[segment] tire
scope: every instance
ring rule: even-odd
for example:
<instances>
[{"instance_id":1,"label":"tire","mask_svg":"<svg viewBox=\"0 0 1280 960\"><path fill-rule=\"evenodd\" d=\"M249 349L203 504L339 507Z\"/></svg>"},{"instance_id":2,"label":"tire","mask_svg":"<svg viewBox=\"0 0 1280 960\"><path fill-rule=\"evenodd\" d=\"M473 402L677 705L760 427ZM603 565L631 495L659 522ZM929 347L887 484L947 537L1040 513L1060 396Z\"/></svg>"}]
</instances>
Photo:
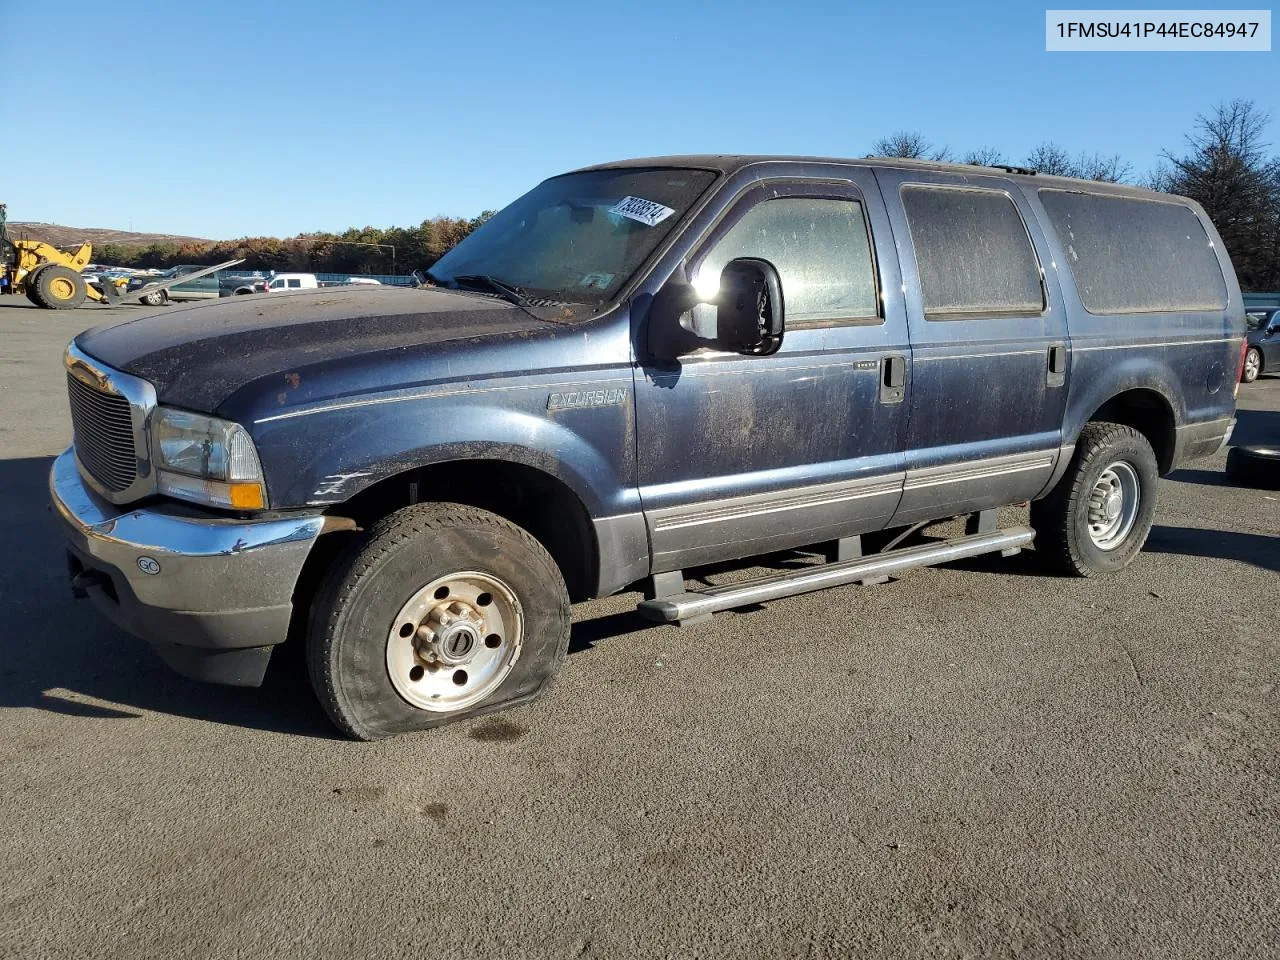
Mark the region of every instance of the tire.
<instances>
[{"instance_id":1,"label":"tire","mask_svg":"<svg viewBox=\"0 0 1280 960\"><path fill-rule=\"evenodd\" d=\"M1241 383L1250 383L1255 382L1262 371L1262 353L1257 347L1249 347L1246 353L1241 374Z\"/></svg>"},{"instance_id":2,"label":"tire","mask_svg":"<svg viewBox=\"0 0 1280 960\"><path fill-rule=\"evenodd\" d=\"M1080 433L1069 467L1046 498L1031 503L1031 522L1037 533L1036 552L1049 568L1064 574L1083 577L1115 572L1129 565L1142 548L1151 528L1155 514L1158 468L1152 446L1142 434L1128 426L1106 422L1090 422Z\"/></svg>"},{"instance_id":3,"label":"tire","mask_svg":"<svg viewBox=\"0 0 1280 960\"><path fill-rule=\"evenodd\" d=\"M545 690L566 658L570 631L569 597L561 572L543 546L526 531L490 512L448 502L409 506L383 519L339 558L325 578L312 609L307 641L308 670L317 698L336 726L353 739L372 740L452 723L528 702Z\"/></svg>"},{"instance_id":4,"label":"tire","mask_svg":"<svg viewBox=\"0 0 1280 960\"><path fill-rule=\"evenodd\" d=\"M1280 447L1245 446L1232 448L1228 454L1225 473L1236 484L1255 488L1274 490L1280 489Z\"/></svg>"},{"instance_id":5,"label":"tire","mask_svg":"<svg viewBox=\"0 0 1280 960\"><path fill-rule=\"evenodd\" d=\"M87 286L82 276L78 272L60 264L49 264L40 269L35 282L38 297L43 307L55 309L75 309L83 303L87 295Z\"/></svg>"},{"instance_id":6,"label":"tire","mask_svg":"<svg viewBox=\"0 0 1280 960\"><path fill-rule=\"evenodd\" d=\"M24 279L24 286L25 294L28 300L37 307L48 308L48 305L44 303L40 295L36 281L39 271L46 265L41 265L28 272Z\"/></svg>"},{"instance_id":7,"label":"tire","mask_svg":"<svg viewBox=\"0 0 1280 960\"><path fill-rule=\"evenodd\" d=\"M168 299L166 291L161 290L143 295L139 301L145 305L156 307L164 305Z\"/></svg>"}]
</instances>

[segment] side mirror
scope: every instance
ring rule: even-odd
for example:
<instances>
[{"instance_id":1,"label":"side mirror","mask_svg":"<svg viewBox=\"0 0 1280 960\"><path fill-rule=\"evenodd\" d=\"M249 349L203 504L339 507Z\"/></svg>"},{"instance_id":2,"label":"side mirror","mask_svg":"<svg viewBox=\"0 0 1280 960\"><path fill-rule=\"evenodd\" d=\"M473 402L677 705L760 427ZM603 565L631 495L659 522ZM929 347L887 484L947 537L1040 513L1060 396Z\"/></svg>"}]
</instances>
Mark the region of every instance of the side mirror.
<instances>
[{"instance_id":1,"label":"side mirror","mask_svg":"<svg viewBox=\"0 0 1280 960\"><path fill-rule=\"evenodd\" d=\"M647 343L649 355L659 359L673 359L707 346L738 353L765 355L775 352L781 344L784 328L784 302L778 273L770 262L756 258L738 258L725 265L714 288L708 289L702 278L691 284L681 268L654 297L649 309Z\"/></svg>"},{"instance_id":2,"label":"side mirror","mask_svg":"<svg viewBox=\"0 0 1280 960\"><path fill-rule=\"evenodd\" d=\"M715 306L716 311L714 340L721 349L747 354L767 354L776 351L781 343L784 327L784 306L780 278L771 262L756 258L737 258L726 264L721 273L718 291L705 301Z\"/></svg>"}]
</instances>

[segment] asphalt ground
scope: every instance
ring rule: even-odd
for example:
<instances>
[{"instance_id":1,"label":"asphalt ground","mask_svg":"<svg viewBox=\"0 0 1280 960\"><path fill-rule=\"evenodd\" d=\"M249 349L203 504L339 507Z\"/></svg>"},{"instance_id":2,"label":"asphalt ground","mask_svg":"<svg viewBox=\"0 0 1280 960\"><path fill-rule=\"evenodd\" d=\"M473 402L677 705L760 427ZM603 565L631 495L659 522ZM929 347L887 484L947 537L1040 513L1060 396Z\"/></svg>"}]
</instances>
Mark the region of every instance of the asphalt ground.
<instances>
[{"instance_id":1,"label":"asphalt ground","mask_svg":"<svg viewBox=\"0 0 1280 960\"><path fill-rule=\"evenodd\" d=\"M66 315L0 301L0 913L0 956L28 958L325 957L977 957L1254 958L1280 955L1280 634L1280 495L1227 485L1220 455L1162 480L1156 526L1141 558L1113 579L1082 581L1041 575L1031 553L911 572L886 586L844 588L778 601L689 629L645 625L631 593L575 607L572 653L556 686L539 703L482 721L370 745L336 739L299 672L282 658L259 691L206 687L170 674L145 647L69 596L60 538L47 511L46 470L70 439L60 352L78 330L132 311L86 307ZM1280 378L1242 387L1237 442L1280 441Z\"/></svg>"}]
</instances>

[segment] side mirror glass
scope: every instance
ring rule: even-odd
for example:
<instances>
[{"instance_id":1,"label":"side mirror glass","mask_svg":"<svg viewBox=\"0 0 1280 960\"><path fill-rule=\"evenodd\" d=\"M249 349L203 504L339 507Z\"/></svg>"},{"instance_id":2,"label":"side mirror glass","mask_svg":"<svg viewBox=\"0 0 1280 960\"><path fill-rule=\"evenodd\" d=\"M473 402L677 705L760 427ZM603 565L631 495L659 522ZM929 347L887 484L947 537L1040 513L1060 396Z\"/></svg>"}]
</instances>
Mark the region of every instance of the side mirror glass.
<instances>
[{"instance_id":1,"label":"side mirror glass","mask_svg":"<svg viewBox=\"0 0 1280 960\"><path fill-rule=\"evenodd\" d=\"M757 258L737 258L725 265L720 274L718 287L713 290L707 289L700 276L694 285L698 300L714 308L714 333L709 337L720 349L747 354L768 354L778 350L784 331L784 305L780 277L771 262Z\"/></svg>"}]
</instances>

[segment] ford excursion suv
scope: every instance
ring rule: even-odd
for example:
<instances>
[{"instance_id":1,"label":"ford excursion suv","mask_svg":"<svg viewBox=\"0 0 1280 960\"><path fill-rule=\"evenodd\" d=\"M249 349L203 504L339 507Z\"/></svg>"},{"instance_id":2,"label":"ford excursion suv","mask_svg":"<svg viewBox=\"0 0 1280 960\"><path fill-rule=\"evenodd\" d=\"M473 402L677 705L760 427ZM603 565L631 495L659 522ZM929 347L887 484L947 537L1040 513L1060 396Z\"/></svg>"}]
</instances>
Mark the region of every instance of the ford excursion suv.
<instances>
[{"instance_id":1,"label":"ford excursion suv","mask_svg":"<svg viewBox=\"0 0 1280 960\"><path fill-rule=\"evenodd\" d=\"M1078 577L1109 573L1132 562L1152 526L1159 476L1227 444L1243 355L1244 309L1234 272L1212 223L1193 201L1135 188L1037 175L1024 170L885 160L702 156L623 161L549 178L496 215L431 267L423 288L326 289L192 305L81 333L65 354L75 445L54 462L49 485L68 543L73 588L188 677L257 686L275 647L298 636L319 701L344 733L365 740L437 725L529 701L546 687L567 654L571 602L644 585L643 613L659 621L694 625L717 611L983 553L1014 553L1031 543L1049 566ZM829 560L729 586L686 585L688 569L789 548L814 548ZM927 522L967 516L963 536L922 541L906 536ZM1031 526L998 527L995 509L1029 501Z\"/></svg>"}]
</instances>

